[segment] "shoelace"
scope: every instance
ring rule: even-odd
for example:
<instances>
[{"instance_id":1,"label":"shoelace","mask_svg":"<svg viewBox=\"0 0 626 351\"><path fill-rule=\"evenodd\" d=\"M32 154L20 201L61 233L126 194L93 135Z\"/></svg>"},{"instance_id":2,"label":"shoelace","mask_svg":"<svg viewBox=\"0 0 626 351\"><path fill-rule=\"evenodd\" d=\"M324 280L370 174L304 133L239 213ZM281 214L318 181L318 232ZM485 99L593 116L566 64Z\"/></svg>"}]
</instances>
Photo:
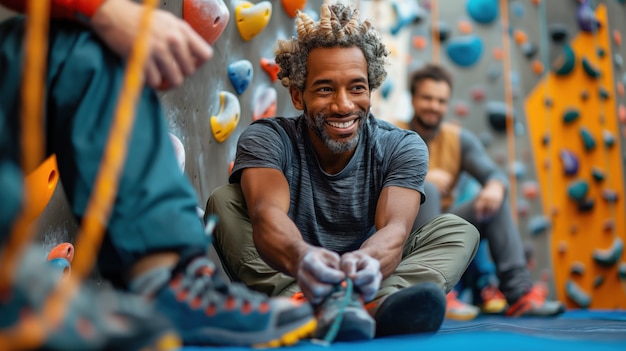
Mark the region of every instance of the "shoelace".
<instances>
[{"instance_id":1,"label":"shoelace","mask_svg":"<svg viewBox=\"0 0 626 351\"><path fill-rule=\"evenodd\" d=\"M212 262L204 257L201 257L194 260L187 269L186 276L187 286L182 287L191 296L190 301L200 301L195 306L205 308L211 305L216 306L220 306L224 304L224 300L232 299L232 303L225 306L235 306L239 300L242 306L247 304L255 310L263 303L267 301L267 297L264 295L245 288L242 284L236 283L227 284L214 272Z\"/></svg>"},{"instance_id":2,"label":"shoelace","mask_svg":"<svg viewBox=\"0 0 626 351\"><path fill-rule=\"evenodd\" d=\"M334 342L336 338L343 320L345 309L349 306L352 301L353 287L353 283L350 278L346 278L345 282L346 284L345 288L345 293L344 298L340 300L339 309L338 313L336 318L331 325L326 334L321 340L312 340L316 343L327 346Z\"/></svg>"}]
</instances>

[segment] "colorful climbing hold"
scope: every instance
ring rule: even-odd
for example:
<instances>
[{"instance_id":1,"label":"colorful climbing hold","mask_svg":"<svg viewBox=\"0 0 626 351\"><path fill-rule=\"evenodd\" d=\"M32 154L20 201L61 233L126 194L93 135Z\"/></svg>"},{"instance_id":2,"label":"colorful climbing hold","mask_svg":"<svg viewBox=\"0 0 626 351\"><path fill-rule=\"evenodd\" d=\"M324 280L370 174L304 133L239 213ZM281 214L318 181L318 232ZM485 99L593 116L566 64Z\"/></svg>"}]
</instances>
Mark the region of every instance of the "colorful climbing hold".
<instances>
[{"instance_id":1,"label":"colorful climbing hold","mask_svg":"<svg viewBox=\"0 0 626 351\"><path fill-rule=\"evenodd\" d=\"M566 124L570 124L575 121L580 117L580 113L578 109L574 108L569 108L564 112L563 117L563 122Z\"/></svg>"},{"instance_id":2,"label":"colorful climbing hold","mask_svg":"<svg viewBox=\"0 0 626 351\"><path fill-rule=\"evenodd\" d=\"M456 102L454 109L455 114L460 117L465 117L468 115L469 111L469 107L463 102Z\"/></svg>"},{"instance_id":3,"label":"colorful climbing hold","mask_svg":"<svg viewBox=\"0 0 626 351\"><path fill-rule=\"evenodd\" d=\"M438 21L436 27L433 28L433 35L437 35L438 36L438 40L442 43L446 42L449 37L450 37L451 31L450 27L447 23L440 21Z\"/></svg>"},{"instance_id":4,"label":"colorful climbing hold","mask_svg":"<svg viewBox=\"0 0 626 351\"><path fill-rule=\"evenodd\" d=\"M387 99L393 90L394 86L393 80L389 77L388 76L382 84L380 89L381 95L383 99Z\"/></svg>"},{"instance_id":5,"label":"colorful climbing hold","mask_svg":"<svg viewBox=\"0 0 626 351\"><path fill-rule=\"evenodd\" d=\"M574 275L581 276L583 275L585 271L585 264L579 261L576 261L572 263L570 267L570 273Z\"/></svg>"},{"instance_id":6,"label":"colorful climbing hold","mask_svg":"<svg viewBox=\"0 0 626 351\"><path fill-rule=\"evenodd\" d=\"M600 28L601 24L597 19L594 9L591 6L589 0L583 0L579 6L576 12L576 19L579 26L580 30L589 33L594 33Z\"/></svg>"},{"instance_id":7,"label":"colorful climbing hold","mask_svg":"<svg viewBox=\"0 0 626 351\"><path fill-rule=\"evenodd\" d=\"M583 142L583 145L586 151L590 151L594 150L596 146L596 142L595 139L592 134L591 131L584 127L581 127L579 131L581 138Z\"/></svg>"},{"instance_id":8,"label":"colorful climbing hold","mask_svg":"<svg viewBox=\"0 0 626 351\"><path fill-rule=\"evenodd\" d=\"M492 128L496 131L500 132L504 132L506 129L507 112L509 112L509 109L505 103L500 101L489 101L486 106L486 111L489 123Z\"/></svg>"},{"instance_id":9,"label":"colorful climbing hold","mask_svg":"<svg viewBox=\"0 0 626 351\"><path fill-rule=\"evenodd\" d=\"M276 82L280 68L276 63L273 58L261 58L260 61L261 68L266 72L272 82Z\"/></svg>"},{"instance_id":10,"label":"colorful climbing hold","mask_svg":"<svg viewBox=\"0 0 626 351\"><path fill-rule=\"evenodd\" d=\"M472 35L458 37L449 41L446 47L446 51L451 61L456 64L462 67L469 67L475 64L481 57L483 49L483 45L482 41L478 36Z\"/></svg>"},{"instance_id":11,"label":"colorful climbing hold","mask_svg":"<svg viewBox=\"0 0 626 351\"><path fill-rule=\"evenodd\" d=\"M594 288L598 288L599 287L603 284L605 280L604 276L600 275L597 275L594 279L593 284Z\"/></svg>"},{"instance_id":12,"label":"colorful climbing hold","mask_svg":"<svg viewBox=\"0 0 626 351\"><path fill-rule=\"evenodd\" d=\"M614 146L615 144L615 140L616 140L615 136L611 131L607 130L603 130L603 134L602 135L604 144L606 148L610 148Z\"/></svg>"},{"instance_id":13,"label":"colorful climbing hold","mask_svg":"<svg viewBox=\"0 0 626 351\"><path fill-rule=\"evenodd\" d=\"M576 202L580 202L584 200L589 190L589 185L584 179L580 179L575 181L571 182L567 189L567 193L570 198Z\"/></svg>"},{"instance_id":14,"label":"colorful climbing hold","mask_svg":"<svg viewBox=\"0 0 626 351\"><path fill-rule=\"evenodd\" d=\"M598 93L601 100L606 100L610 99L610 95L609 91L605 88L601 86L598 89Z\"/></svg>"},{"instance_id":15,"label":"colorful climbing hold","mask_svg":"<svg viewBox=\"0 0 626 351\"><path fill-rule=\"evenodd\" d=\"M617 46L621 46L622 40L622 36L621 32L617 29L614 29L612 35L613 43Z\"/></svg>"},{"instance_id":16,"label":"colorful climbing hold","mask_svg":"<svg viewBox=\"0 0 626 351\"><path fill-rule=\"evenodd\" d=\"M536 44L532 42L528 41L522 44L521 45L521 49L525 57L529 59L534 57L538 51L538 48Z\"/></svg>"},{"instance_id":17,"label":"colorful climbing hold","mask_svg":"<svg viewBox=\"0 0 626 351\"><path fill-rule=\"evenodd\" d=\"M214 138L219 142L223 142L230 136L237 126L240 119L240 103L235 95L227 91L221 91L219 95L220 103L218 114L211 117L210 122Z\"/></svg>"},{"instance_id":18,"label":"colorful climbing hold","mask_svg":"<svg viewBox=\"0 0 626 351\"><path fill-rule=\"evenodd\" d=\"M212 45L220 38L228 23L230 15L228 8L222 0L183 0L183 11L182 18L206 41Z\"/></svg>"},{"instance_id":19,"label":"colorful climbing hold","mask_svg":"<svg viewBox=\"0 0 626 351\"><path fill-rule=\"evenodd\" d=\"M493 22L498 16L499 12L499 5L498 0L468 0L466 4L466 9L470 17L475 21L481 24L489 24Z\"/></svg>"},{"instance_id":20,"label":"colorful climbing hold","mask_svg":"<svg viewBox=\"0 0 626 351\"><path fill-rule=\"evenodd\" d=\"M515 42L519 45L521 45L527 43L528 39L527 35L524 31L520 29L517 29L513 31L513 38Z\"/></svg>"},{"instance_id":21,"label":"colorful climbing hold","mask_svg":"<svg viewBox=\"0 0 626 351\"><path fill-rule=\"evenodd\" d=\"M261 32L267 25L270 19L272 12L272 4L268 1L262 1L256 4L246 1L240 0L235 9L235 15L237 27L241 36L244 41L250 40Z\"/></svg>"},{"instance_id":22,"label":"colorful climbing hold","mask_svg":"<svg viewBox=\"0 0 626 351\"><path fill-rule=\"evenodd\" d=\"M614 203L618 201L619 195L617 191L610 189L603 189L602 192L602 197L605 201L610 203Z\"/></svg>"},{"instance_id":23,"label":"colorful climbing hold","mask_svg":"<svg viewBox=\"0 0 626 351\"><path fill-rule=\"evenodd\" d=\"M605 178L605 172L599 168L597 167L593 167L592 170L592 175L593 179L597 182L602 182Z\"/></svg>"},{"instance_id":24,"label":"colorful climbing hold","mask_svg":"<svg viewBox=\"0 0 626 351\"><path fill-rule=\"evenodd\" d=\"M423 50L427 45L427 41L425 37L420 35L414 35L412 41L413 47L418 50Z\"/></svg>"},{"instance_id":25,"label":"colorful climbing hold","mask_svg":"<svg viewBox=\"0 0 626 351\"><path fill-rule=\"evenodd\" d=\"M417 1L406 1L392 0L392 7L396 15L396 23L391 27L390 32L394 36L398 34L404 27L413 23L417 23L426 17L426 12L421 7Z\"/></svg>"},{"instance_id":26,"label":"colorful climbing hold","mask_svg":"<svg viewBox=\"0 0 626 351\"><path fill-rule=\"evenodd\" d=\"M576 57L574 52L570 45L563 45L560 55L557 58L552 64L552 68L555 73L560 76L565 76L572 72L575 66L576 61Z\"/></svg>"},{"instance_id":27,"label":"colorful climbing hold","mask_svg":"<svg viewBox=\"0 0 626 351\"><path fill-rule=\"evenodd\" d=\"M457 24L457 30L462 34L466 35L471 33L473 29L472 26L472 25L469 21L465 20L460 20Z\"/></svg>"},{"instance_id":28,"label":"colorful climbing hold","mask_svg":"<svg viewBox=\"0 0 626 351\"><path fill-rule=\"evenodd\" d=\"M567 40L568 36L568 31L567 26L561 23L551 23L549 29L550 37L555 43L559 43L564 42Z\"/></svg>"},{"instance_id":29,"label":"colorful climbing hold","mask_svg":"<svg viewBox=\"0 0 626 351\"><path fill-rule=\"evenodd\" d=\"M518 1L514 1L509 5L511 6L510 10L513 16L517 17L518 18L523 18L524 16L524 6Z\"/></svg>"},{"instance_id":30,"label":"colorful climbing hold","mask_svg":"<svg viewBox=\"0 0 626 351\"><path fill-rule=\"evenodd\" d=\"M477 102L482 101L485 97L485 89L479 86L476 86L472 88L470 93L473 101Z\"/></svg>"},{"instance_id":31,"label":"colorful climbing hold","mask_svg":"<svg viewBox=\"0 0 626 351\"><path fill-rule=\"evenodd\" d=\"M621 69L624 63L624 61L622 55L618 53L615 53L614 58L614 63L617 68Z\"/></svg>"},{"instance_id":32,"label":"colorful climbing hold","mask_svg":"<svg viewBox=\"0 0 626 351\"><path fill-rule=\"evenodd\" d=\"M579 212L588 212L592 211L595 205L595 200L592 198L587 197L577 203L577 207Z\"/></svg>"},{"instance_id":33,"label":"colorful climbing hold","mask_svg":"<svg viewBox=\"0 0 626 351\"><path fill-rule=\"evenodd\" d=\"M305 0L282 0L281 2L284 10L290 17L295 18L297 13L297 11L301 11L303 10L305 6L307 1Z\"/></svg>"},{"instance_id":34,"label":"colorful climbing hold","mask_svg":"<svg viewBox=\"0 0 626 351\"><path fill-rule=\"evenodd\" d=\"M537 182L535 181L527 181L522 184L522 193L524 197L530 200L537 198L539 194L539 187Z\"/></svg>"},{"instance_id":35,"label":"colorful climbing hold","mask_svg":"<svg viewBox=\"0 0 626 351\"><path fill-rule=\"evenodd\" d=\"M623 83L621 82L617 82L616 85L616 92L618 96L623 97L624 97L625 93L625 87Z\"/></svg>"},{"instance_id":36,"label":"colorful climbing hold","mask_svg":"<svg viewBox=\"0 0 626 351\"><path fill-rule=\"evenodd\" d=\"M240 95L247 89L251 82L253 78L253 70L252 63L247 60L239 60L228 65L227 72L228 70L228 77L236 92Z\"/></svg>"},{"instance_id":37,"label":"colorful climbing hold","mask_svg":"<svg viewBox=\"0 0 626 351\"><path fill-rule=\"evenodd\" d=\"M586 292L577 284L573 281L568 279L566 283L566 287L565 289L567 297L573 301L577 305L581 308L588 308L591 304L591 296Z\"/></svg>"},{"instance_id":38,"label":"colorful climbing hold","mask_svg":"<svg viewBox=\"0 0 626 351\"><path fill-rule=\"evenodd\" d=\"M623 124L626 124L626 105L622 104L620 104L618 108L618 121Z\"/></svg>"},{"instance_id":39,"label":"colorful climbing hold","mask_svg":"<svg viewBox=\"0 0 626 351\"><path fill-rule=\"evenodd\" d=\"M276 89L270 86L267 86L259 89L256 95L253 110L253 120L256 120L264 118L271 117L276 115L277 105L277 94Z\"/></svg>"},{"instance_id":40,"label":"colorful climbing hold","mask_svg":"<svg viewBox=\"0 0 626 351\"><path fill-rule=\"evenodd\" d=\"M565 149L561 149L559 152L559 157L563 166L564 174L568 176L574 175L578 173L580 163L578 157L574 153L569 150Z\"/></svg>"},{"instance_id":41,"label":"colorful climbing hold","mask_svg":"<svg viewBox=\"0 0 626 351\"><path fill-rule=\"evenodd\" d=\"M594 79L601 77L601 71L592 63L590 61L587 57L583 57L581 61L582 61L582 66L587 76Z\"/></svg>"},{"instance_id":42,"label":"colorful climbing hold","mask_svg":"<svg viewBox=\"0 0 626 351\"><path fill-rule=\"evenodd\" d=\"M185 169L186 156L184 146L182 142L178 137L171 133L169 133L169 136L172 143L179 168L183 173Z\"/></svg>"},{"instance_id":43,"label":"colorful climbing hold","mask_svg":"<svg viewBox=\"0 0 626 351\"><path fill-rule=\"evenodd\" d=\"M593 258L596 263L601 266L606 267L610 267L616 264L620 258L622 254L623 250L623 242L619 237L615 237L612 244L610 248L604 249L594 249L593 254Z\"/></svg>"},{"instance_id":44,"label":"colorful climbing hold","mask_svg":"<svg viewBox=\"0 0 626 351\"><path fill-rule=\"evenodd\" d=\"M536 236L541 234L543 233L549 228L550 224L549 219L544 216L535 216L528 221L528 229L530 233L531 234Z\"/></svg>"}]
</instances>

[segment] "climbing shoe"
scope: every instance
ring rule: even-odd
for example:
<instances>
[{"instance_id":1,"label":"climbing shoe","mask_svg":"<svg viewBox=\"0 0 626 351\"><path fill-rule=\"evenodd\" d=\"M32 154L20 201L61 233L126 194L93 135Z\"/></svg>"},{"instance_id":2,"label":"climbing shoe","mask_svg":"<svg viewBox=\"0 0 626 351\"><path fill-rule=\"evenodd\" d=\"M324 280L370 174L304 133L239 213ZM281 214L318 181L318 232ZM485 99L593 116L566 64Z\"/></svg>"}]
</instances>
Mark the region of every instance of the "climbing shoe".
<instances>
[{"instance_id":1,"label":"climbing shoe","mask_svg":"<svg viewBox=\"0 0 626 351\"><path fill-rule=\"evenodd\" d=\"M473 305L466 303L458 299L458 293L453 290L446 295L446 312L445 317L448 319L460 321L466 321L471 320L476 318L479 313L479 308Z\"/></svg>"},{"instance_id":2,"label":"climbing shoe","mask_svg":"<svg viewBox=\"0 0 626 351\"><path fill-rule=\"evenodd\" d=\"M506 316L514 317L527 316L555 316L564 312L565 308L562 302L547 300L547 289L541 285L536 285L531 290L510 306L506 312Z\"/></svg>"},{"instance_id":3,"label":"climbing shoe","mask_svg":"<svg viewBox=\"0 0 626 351\"><path fill-rule=\"evenodd\" d=\"M308 303L295 301L285 297L268 298L266 295L255 292L238 283L226 283L219 275L211 261L201 253L183 256L175 268L156 268L141 275L132 280L129 286L131 291L148 297L155 302L156 309L169 318L180 334L185 344L192 345L223 345L265 347L276 347L295 344L301 339L310 336L316 325L312 307Z\"/></svg>"}]
</instances>

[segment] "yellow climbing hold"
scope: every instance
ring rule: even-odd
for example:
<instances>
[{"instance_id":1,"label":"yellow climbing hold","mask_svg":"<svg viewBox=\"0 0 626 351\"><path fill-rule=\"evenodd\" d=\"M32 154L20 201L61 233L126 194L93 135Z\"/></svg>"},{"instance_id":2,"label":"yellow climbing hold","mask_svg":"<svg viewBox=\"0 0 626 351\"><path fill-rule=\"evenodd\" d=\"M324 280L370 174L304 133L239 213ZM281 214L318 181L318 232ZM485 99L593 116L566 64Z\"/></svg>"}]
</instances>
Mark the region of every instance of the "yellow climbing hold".
<instances>
[{"instance_id":1,"label":"yellow climbing hold","mask_svg":"<svg viewBox=\"0 0 626 351\"><path fill-rule=\"evenodd\" d=\"M234 94L227 91L222 91L219 96L220 98L220 108L218 114L211 117L210 121L213 135L216 140L220 143L224 141L230 136L237 126L240 118L240 104L237 98Z\"/></svg>"},{"instance_id":2,"label":"yellow climbing hold","mask_svg":"<svg viewBox=\"0 0 626 351\"><path fill-rule=\"evenodd\" d=\"M268 1L263 1L256 4L246 1L240 1L236 7L235 14L236 23L241 37L246 41L250 40L261 32L265 28L269 21L272 13L272 4Z\"/></svg>"}]
</instances>

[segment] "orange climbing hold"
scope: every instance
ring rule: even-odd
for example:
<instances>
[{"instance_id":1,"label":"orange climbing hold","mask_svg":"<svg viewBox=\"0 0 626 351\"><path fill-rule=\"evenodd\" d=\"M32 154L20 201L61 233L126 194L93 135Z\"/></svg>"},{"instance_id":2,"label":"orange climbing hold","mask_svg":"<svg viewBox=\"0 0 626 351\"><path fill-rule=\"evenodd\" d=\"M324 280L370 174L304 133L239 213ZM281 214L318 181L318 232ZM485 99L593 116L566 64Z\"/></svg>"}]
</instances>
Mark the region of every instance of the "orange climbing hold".
<instances>
[{"instance_id":1,"label":"orange climbing hold","mask_svg":"<svg viewBox=\"0 0 626 351\"><path fill-rule=\"evenodd\" d=\"M299 11L303 10L305 6L307 1L305 0L282 0L282 4L285 11L290 17L295 18L297 11Z\"/></svg>"},{"instance_id":2,"label":"orange climbing hold","mask_svg":"<svg viewBox=\"0 0 626 351\"><path fill-rule=\"evenodd\" d=\"M515 30L513 34L514 39L517 44L520 45L521 45L527 42L528 38L527 39L527 35L524 31L520 30Z\"/></svg>"},{"instance_id":3,"label":"orange climbing hold","mask_svg":"<svg viewBox=\"0 0 626 351\"><path fill-rule=\"evenodd\" d=\"M29 216L28 220L31 221L36 219L46 207L53 194L58 182L59 174L56 161L56 155L53 154L49 157L24 179L27 191L26 196L26 202L31 204Z\"/></svg>"},{"instance_id":4,"label":"orange climbing hold","mask_svg":"<svg viewBox=\"0 0 626 351\"><path fill-rule=\"evenodd\" d=\"M419 50L425 49L427 45L427 41L425 37L419 35L415 35L412 40L412 43L415 48Z\"/></svg>"},{"instance_id":5,"label":"orange climbing hold","mask_svg":"<svg viewBox=\"0 0 626 351\"><path fill-rule=\"evenodd\" d=\"M622 36L620 31L616 29L616 30L613 31L613 41L616 46L620 46L622 42Z\"/></svg>"},{"instance_id":6,"label":"orange climbing hold","mask_svg":"<svg viewBox=\"0 0 626 351\"><path fill-rule=\"evenodd\" d=\"M502 60L504 57L504 53L502 49L500 48L494 48L492 52L492 57L497 60Z\"/></svg>"},{"instance_id":7,"label":"orange climbing hold","mask_svg":"<svg viewBox=\"0 0 626 351\"><path fill-rule=\"evenodd\" d=\"M537 75L541 75L544 71L544 67L543 63L539 60L533 60L533 61L531 64L531 68L534 74L535 73Z\"/></svg>"},{"instance_id":8,"label":"orange climbing hold","mask_svg":"<svg viewBox=\"0 0 626 351\"><path fill-rule=\"evenodd\" d=\"M274 82L278 79L277 78L280 68L273 59L263 58L261 58L260 63L261 66L263 70L267 73L270 78L271 81Z\"/></svg>"},{"instance_id":9,"label":"orange climbing hold","mask_svg":"<svg viewBox=\"0 0 626 351\"><path fill-rule=\"evenodd\" d=\"M626 105L622 104L620 104L618 108L618 119L620 123L625 124L626 124Z\"/></svg>"},{"instance_id":10,"label":"orange climbing hold","mask_svg":"<svg viewBox=\"0 0 626 351\"><path fill-rule=\"evenodd\" d=\"M65 242L58 245L51 249L48 254L47 259L48 261L54 259L62 258L65 259L71 263L74 257L74 246L70 243Z\"/></svg>"},{"instance_id":11,"label":"orange climbing hold","mask_svg":"<svg viewBox=\"0 0 626 351\"><path fill-rule=\"evenodd\" d=\"M458 22L457 27L460 33L465 34L470 34L472 31L473 30L472 25L469 21L463 20L462 20Z\"/></svg>"}]
</instances>

